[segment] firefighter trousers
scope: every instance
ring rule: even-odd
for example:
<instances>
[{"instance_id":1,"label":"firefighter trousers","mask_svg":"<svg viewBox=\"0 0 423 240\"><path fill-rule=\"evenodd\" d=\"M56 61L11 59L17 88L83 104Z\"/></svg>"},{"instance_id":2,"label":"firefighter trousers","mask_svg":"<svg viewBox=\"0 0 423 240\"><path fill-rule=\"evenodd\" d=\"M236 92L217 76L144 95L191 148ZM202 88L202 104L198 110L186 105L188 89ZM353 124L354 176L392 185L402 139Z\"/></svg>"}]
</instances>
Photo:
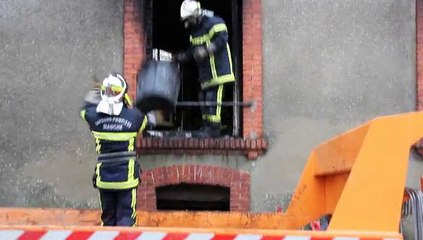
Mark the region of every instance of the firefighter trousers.
<instances>
[{"instance_id":1,"label":"firefighter trousers","mask_svg":"<svg viewBox=\"0 0 423 240\"><path fill-rule=\"evenodd\" d=\"M218 104L222 103L224 84L220 84L215 86L204 89L201 90L199 94L199 99L200 101L217 103ZM221 119L221 107L222 106L219 105L215 106L203 106L201 107L202 117L203 121L208 122L215 123L219 123L220 125Z\"/></svg>"},{"instance_id":2,"label":"firefighter trousers","mask_svg":"<svg viewBox=\"0 0 423 240\"><path fill-rule=\"evenodd\" d=\"M136 222L136 196L137 188L133 188L131 189L117 190L113 190L99 189L101 205L101 220L103 226L134 226Z\"/></svg>"}]
</instances>

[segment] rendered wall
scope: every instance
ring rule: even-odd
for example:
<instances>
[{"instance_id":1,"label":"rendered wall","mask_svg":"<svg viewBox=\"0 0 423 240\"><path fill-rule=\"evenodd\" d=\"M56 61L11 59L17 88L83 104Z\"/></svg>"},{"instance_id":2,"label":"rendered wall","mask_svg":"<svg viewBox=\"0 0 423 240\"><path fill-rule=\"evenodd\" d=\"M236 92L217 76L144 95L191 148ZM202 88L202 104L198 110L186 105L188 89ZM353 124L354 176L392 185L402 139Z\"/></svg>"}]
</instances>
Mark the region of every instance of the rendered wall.
<instances>
[{"instance_id":1,"label":"rendered wall","mask_svg":"<svg viewBox=\"0 0 423 240\"><path fill-rule=\"evenodd\" d=\"M314 1L283 1L263 0L264 50L264 121L265 133L270 139L268 154L259 160L252 172L252 195L253 209L257 211L274 210L274 205L285 205L290 191L295 187L304 164L311 149L325 140L378 116L412 111L416 110L415 9L415 2L411 0L390 0L372 1L368 0L350 1L334 1L330 0ZM410 162L409 186L418 187L419 176L423 171L423 162L413 158Z\"/></svg>"},{"instance_id":2,"label":"rendered wall","mask_svg":"<svg viewBox=\"0 0 423 240\"><path fill-rule=\"evenodd\" d=\"M101 79L111 70L122 71L122 1L116 0L1 0L0 5L0 95L0 206L97 206L97 194L91 185L91 177L95 162L94 148L88 128L79 117L79 111L85 91L89 88L94 75Z\"/></svg>"}]
</instances>

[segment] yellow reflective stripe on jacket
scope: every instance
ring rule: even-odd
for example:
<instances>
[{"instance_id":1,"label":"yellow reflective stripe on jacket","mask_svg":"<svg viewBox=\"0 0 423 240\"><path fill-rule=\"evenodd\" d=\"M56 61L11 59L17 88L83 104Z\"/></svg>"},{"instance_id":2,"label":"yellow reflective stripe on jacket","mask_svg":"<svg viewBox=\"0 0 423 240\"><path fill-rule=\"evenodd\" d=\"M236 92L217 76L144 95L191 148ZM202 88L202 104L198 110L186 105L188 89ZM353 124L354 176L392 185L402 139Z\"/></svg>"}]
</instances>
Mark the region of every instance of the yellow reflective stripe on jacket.
<instances>
[{"instance_id":1,"label":"yellow reflective stripe on jacket","mask_svg":"<svg viewBox=\"0 0 423 240\"><path fill-rule=\"evenodd\" d=\"M230 70L233 75L233 71L232 60L231 53L230 49L229 44L226 44L227 52L230 66Z\"/></svg>"},{"instance_id":2,"label":"yellow reflective stripe on jacket","mask_svg":"<svg viewBox=\"0 0 423 240\"><path fill-rule=\"evenodd\" d=\"M218 77L205 82L201 83L201 87L202 89L217 85L229 82L233 82L235 79L234 75L232 74L228 74L226 75L220 76Z\"/></svg>"},{"instance_id":3,"label":"yellow reflective stripe on jacket","mask_svg":"<svg viewBox=\"0 0 423 240\"><path fill-rule=\"evenodd\" d=\"M144 118L140 128L138 131L138 133L140 133L146 128L148 121L147 116L144 116Z\"/></svg>"},{"instance_id":4,"label":"yellow reflective stripe on jacket","mask_svg":"<svg viewBox=\"0 0 423 240\"><path fill-rule=\"evenodd\" d=\"M97 165L96 172L97 177L96 180L96 186L101 189L128 189L133 188L137 186L139 182L139 178L134 178L135 166L135 160L131 158L128 162L128 172L127 181L117 182L106 182L102 181L100 174L100 168L102 163L98 163Z\"/></svg>"},{"instance_id":5,"label":"yellow reflective stripe on jacket","mask_svg":"<svg viewBox=\"0 0 423 240\"><path fill-rule=\"evenodd\" d=\"M97 188L99 186L97 185L100 181L101 183L100 168L102 164L103 163L98 163L97 162L95 171L96 177L96 184Z\"/></svg>"},{"instance_id":6,"label":"yellow reflective stripe on jacket","mask_svg":"<svg viewBox=\"0 0 423 240\"><path fill-rule=\"evenodd\" d=\"M212 39L215 33L223 31L227 31L227 28L225 24L221 23L219 24L217 24L212 27L208 34L209 38Z\"/></svg>"},{"instance_id":7,"label":"yellow reflective stripe on jacket","mask_svg":"<svg viewBox=\"0 0 423 240\"><path fill-rule=\"evenodd\" d=\"M233 73L232 62L230 50L230 48L228 44L226 44L227 51L229 62L230 70L230 74L225 75L221 76L218 76L215 60L214 54L210 54L210 59L209 57L210 64L210 68L212 76L212 79L204 82L200 85L202 89L212 86L218 85L223 83L230 82L235 80L235 77ZM207 46L211 43L207 42Z\"/></svg>"},{"instance_id":8,"label":"yellow reflective stripe on jacket","mask_svg":"<svg viewBox=\"0 0 423 240\"><path fill-rule=\"evenodd\" d=\"M203 35L196 37L194 37L190 36L190 42L194 45L200 45L204 44L208 41L209 41L214 37L215 33L223 31L227 31L227 28L225 24L221 23L222 24L217 24L212 27L209 31L209 32Z\"/></svg>"},{"instance_id":9,"label":"yellow reflective stripe on jacket","mask_svg":"<svg viewBox=\"0 0 423 240\"><path fill-rule=\"evenodd\" d=\"M210 54L209 60L210 64L210 65L212 76L213 79L217 78L217 72L215 63L215 59L214 54ZM211 44L210 41L207 41L206 45L207 47Z\"/></svg>"},{"instance_id":10,"label":"yellow reflective stripe on jacket","mask_svg":"<svg viewBox=\"0 0 423 240\"><path fill-rule=\"evenodd\" d=\"M191 35L190 40L190 41L192 44L193 45L201 45L207 42L209 39L208 35L205 35L201 36L193 38Z\"/></svg>"},{"instance_id":11,"label":"yellow reflective stripe on jacket","mask_svg":"<svg viewBox=\"0 0 423 240\"><path fill-rule=\"evenodd\" d=\"M83 120L87 120L85 118L86 110L84 109L85 110L81 110L80 112L80 116Z\"/></svg>"},{"instance_id":12,"label":"yellow reflective stripe on jacket","mask_svg":"<svg viewBox=\"0 0 423 240\"><path fill-rule=\"evenodd\" d=\"M110 190L119 189L128 189L136 187L139 183L139 181L138 179L134 179L130 181L120 182L106 182L100 181L96 183L98 188L103 189L112 189Z\"/></svg>"},{"instance_id":13,"label":"yellow reflective stripe on jacket","mask_svg":"<svg viewBox=\"0 0 423 240\"><path fill-rule=\"evenodd\" d=\"M137 132L121 132L117 133L113 132L100 132L92 131L93 134L96 139L111 141L129 141L137 136Z\"/></svg>"},{"instance_id":14,"label":"yellow reflective stripe on jacket","mask_svg":"<svg viewBox=\"0 0 423 240\"><path fill-rule=\"evenodd\" d=\"M134 151L134 146L135 138L131 138L129 141L128 147L128 151Z\"/></svg>"},{"instance_id":15,"label":"yellow reflective stripe on jacket","mask_svg":"<svg viewBox=\"0 0 423 240\"><path fill-rule=\"evenodd\" d=\"M127 177L128 181L133 180L134 180L134 174L135 168L134 170L135 166L135 161L134 159L130 159L128 162L128 173Z\"/></svg>"},{"instance_id":16,"label":"yellow reflective stripe on jacket","mask_svg":"<svg viewBox=\"0 0 423 240\"><path fill-rule=\"evenodd\" d=\"M97 154L101 153L101 146L100 139L99 138L95 138L96 146L96 153L99 153Z\"/></svg>"}]
</instances>

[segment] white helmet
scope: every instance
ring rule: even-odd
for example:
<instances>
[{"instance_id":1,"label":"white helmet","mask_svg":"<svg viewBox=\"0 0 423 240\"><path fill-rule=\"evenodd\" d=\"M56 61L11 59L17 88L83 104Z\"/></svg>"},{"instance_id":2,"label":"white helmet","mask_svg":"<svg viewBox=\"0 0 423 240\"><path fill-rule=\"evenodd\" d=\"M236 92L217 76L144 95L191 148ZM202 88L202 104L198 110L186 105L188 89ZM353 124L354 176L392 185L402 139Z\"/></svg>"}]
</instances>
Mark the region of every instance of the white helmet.
<instances>
[{"instance_id":1,"label":"white helmet","mask_svg":"<svg viewBox=\"0 0 423 240\"><path fill-rule=\"evenodd\" d=\"M184 0L182 4L181 5L180 12L180 16L182 20L184 20L190 17L196 17L200 16L201 10L201 6L199 2L192 0Z\"/></svg>"},{"instance_id":2,"label":"white helmet","mask_svg":"<svg viewBox=\"0 0 423 240\"><path fill-rule=\"evenodd\" d=\"M114 73L110 73L103 81L101 85L101 100L97 106L97 112L101 112L110 115L118 115L121 113L123 106L123 102L127 89L127 84L124 78L120 74Z\"/></svg>"}]
</instances>

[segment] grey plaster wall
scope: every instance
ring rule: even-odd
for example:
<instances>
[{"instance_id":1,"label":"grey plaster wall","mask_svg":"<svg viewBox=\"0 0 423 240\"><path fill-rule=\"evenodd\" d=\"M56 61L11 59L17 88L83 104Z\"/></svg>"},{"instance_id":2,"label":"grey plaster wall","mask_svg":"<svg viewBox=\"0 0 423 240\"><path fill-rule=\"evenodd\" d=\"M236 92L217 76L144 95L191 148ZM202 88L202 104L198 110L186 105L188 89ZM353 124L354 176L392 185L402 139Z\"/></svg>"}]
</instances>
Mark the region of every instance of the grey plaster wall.
<instances>
[{"instance_id":1,"label":"grey plaster wall","mask_svg":"<svg viewBox=\"0 0 423 240\"><path fill-rule=\"evenodd\" d=\"M264 122L265 132L270 140L270 151L258 161L252 171L252 208L256 211L274 211L277 204L285 208L291 192L295 189L304 165L312 148L330 138L377 116L411 111L415 110L416 87L415 58L415 5L413 0L347 0L343 1L329 0L310 1L306 0L263 0L264 66ZM411 169L408 182L410 186L418 187L419 176L423 171L423 162L413 155L410 161Z\"/></svg>"},{"instance_id":2,"label":"grey plaster wall","mask_svg":"<svg viewBox=\"0 0 423 240\"><path fill-rule=\"evenodd\" d=\"M94 165L94 149L87 126L79 119L79 110L84 92L90 87L91 78L95 75L100 79L111 70L122 71L122 34L123 18L122 14L123 0L0 0L0 185L0 206L65 206L88 207L97 206L97 193L91 186L91 176Z\"/></svg>"}]
</instances>

